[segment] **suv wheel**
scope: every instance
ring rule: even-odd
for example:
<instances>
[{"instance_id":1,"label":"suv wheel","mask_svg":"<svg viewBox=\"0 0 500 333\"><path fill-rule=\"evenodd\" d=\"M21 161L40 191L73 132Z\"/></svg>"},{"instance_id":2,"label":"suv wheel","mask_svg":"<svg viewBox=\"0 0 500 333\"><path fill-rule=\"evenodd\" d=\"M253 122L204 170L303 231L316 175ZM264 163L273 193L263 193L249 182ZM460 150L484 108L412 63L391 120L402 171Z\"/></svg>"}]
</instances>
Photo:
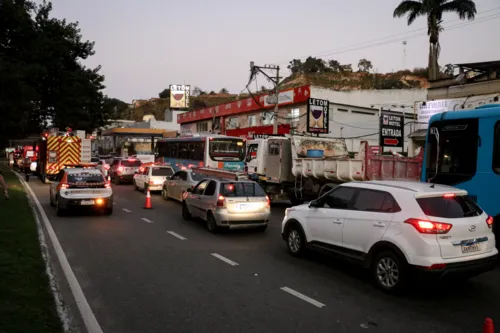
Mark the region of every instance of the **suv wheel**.
<instances>
[{"instance_id":1,"label":"suv wheel","mask_svg":"<svg viewBox=\"0 0 500 333\"><path fill-rule=\"evenodd\" d=\"M299 256L304 253L305 249L305 237L300 227L295 223L287 227L286 237L287 247L289 252L294 256Z\"/></svg>"},{"instance_id":2,"label":"suv wheel","mask_svg":"<svg viewBox=\"0 0 500 333\"><path fill-rule=\"evenodd\" d=\"M378 286L385 291L395 293L403 290L406 283L406 263L397 255L391 251L385 251L380 253L376 256L372 266L372 274Z\"/></svg>"}]
</instances>

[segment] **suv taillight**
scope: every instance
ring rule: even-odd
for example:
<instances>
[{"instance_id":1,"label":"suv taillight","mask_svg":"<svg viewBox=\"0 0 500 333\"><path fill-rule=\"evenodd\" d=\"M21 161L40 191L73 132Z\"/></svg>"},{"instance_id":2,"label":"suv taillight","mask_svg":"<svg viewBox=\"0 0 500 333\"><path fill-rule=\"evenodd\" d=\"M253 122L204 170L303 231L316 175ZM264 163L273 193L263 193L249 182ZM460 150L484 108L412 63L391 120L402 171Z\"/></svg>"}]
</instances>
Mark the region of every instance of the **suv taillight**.
<instances>
[{"instance_id":1,"label":"suv taillight","mask_svg":"<svg viewBox=\"0 0 500 333\"><path fill-rule=\"evenodd\" d=\"M225 197L223 195L219 195L217 202L217 207L225 207Z\"/></svg>"},{"instance_id":2,"label":"suv taillight","mask_svg":"<svg viewBox=\"0 0 500 333\"><path fill-rule=\"evenodd\" d=\"M121 167L118 167L118 172L122 172L124 170L123 166L119 166Z\"/></svg>"},{"instance_id":3,"label":"suv taillight","mask_svg":"<svg viewBox=\"0 0 500 333\"><path fill-rule=\"evenodd\" d=\"M424 220L420 219L410 218L403 223L411 224L419 233L428 234L445 234L449 232L452 228L452 224L437 222L433 222L428 220Z\"/></svg>"},{"instance_id":4,"label":"suv taillight","mask_svg":"<svg viewBox=\"0 0 500 333\"><path fill-rule=\"evenodd\" d=\"M268 195L266 195L266 202L267 200L266 207L268 207L268 209L271 205L270 199Z\"/></svg>"},{"instance_id":5,"label":"suv taillight","mask_svg":"<svg viewBox=\"0 0 500 333\"><path fill-rule=\"evenodd\" d=\"M60 186L60 188L69 188L69 184L65 183L61 183Z\"/></svg>"},{"instance_id":6,"label":"suv taillight","mask_svg":"<svg viewBox=\"0 0 500 333\"><path fill-rule=\"evenodd\" d=\"M486 222L489 228L492 228L494 221L493 217L492 216L488 216L488 219L487 217Z\"/></svg>"}]
</instances>

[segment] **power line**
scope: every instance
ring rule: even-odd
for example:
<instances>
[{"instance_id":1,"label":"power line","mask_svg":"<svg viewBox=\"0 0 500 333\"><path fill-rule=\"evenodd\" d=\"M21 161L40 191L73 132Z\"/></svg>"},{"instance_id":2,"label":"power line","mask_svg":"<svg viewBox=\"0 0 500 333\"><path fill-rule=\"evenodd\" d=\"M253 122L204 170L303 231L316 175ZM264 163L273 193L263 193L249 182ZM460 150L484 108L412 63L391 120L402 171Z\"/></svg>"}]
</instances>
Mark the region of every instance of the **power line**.
<instances>
[{"instance_id":1,"label":"power line","mask_svg":"<svg viewBox=\"0 0 500 333\"><path fill-rule=\"evenodd\" d=\"M376 39L369 41L367 41L349 46L336 49L332 49L325 51L297 58L293 58L301 60L311 56L328 56L350 52L397 42L411 38L426 36L428 34L420 32L428 28L421 28L413 30ZM500 17L499 13L482 17L477 20L469 22L463 22L459 24L451 25L444 27L446 31L488 21ZM493 11L500 9L500 7L497 7L478 13L478 15ZM290 60L279 62L279 64L288 64ZM462 20L456 19L445 23L449 23ZM416 34L418 31L421 33ZM408 34L412 35L407 36Z\"/></svg>"}]
</instances>

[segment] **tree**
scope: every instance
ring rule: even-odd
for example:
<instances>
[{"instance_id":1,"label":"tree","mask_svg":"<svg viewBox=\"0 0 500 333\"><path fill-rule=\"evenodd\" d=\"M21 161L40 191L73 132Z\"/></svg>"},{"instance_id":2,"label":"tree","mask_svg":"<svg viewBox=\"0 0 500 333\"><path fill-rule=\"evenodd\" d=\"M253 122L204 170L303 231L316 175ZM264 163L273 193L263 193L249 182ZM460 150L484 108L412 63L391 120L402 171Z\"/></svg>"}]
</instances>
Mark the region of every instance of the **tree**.
<instances>
[{"instance_id":1,"label":"tree","mask_svg":"<svg viewBox=\"0 0 500 333\"><path fill-rule=\"evenodd\" d=\"M358 63L358 70L361 72L370 72L370 71L373 67L372 62L368 60L363 58L364 59L360 59Z\"/></svg>"},{"instance_id":2,"label":"tree","mask_svg":"<svg viewBox=\"0 0 500 333\"><path fill-rule=\"evenodd\" d=\"M306 73L310 73L325 72L327 68L324 61L322 59L316 58L309 56L306 60L303 65L303 72Z\"/></svg>"},{"instance_id":3,"label":"tree","mask_svg":"<svg viewBox=\"0 0 500 333\"><path fill-rule=\"evenodd\" d=\"M303 64L301 60L299 59L292 59L294 60L290 61L288 66L287 67L291 72L292 74L296 74L302 72L303 72Z\"/></svg>"},{"instance_id":4,"label":"tree","mask_svg":"<svg viewBox=\"0 0 500 333\"><path fill-rule=\"evenodd\" d=\"M440 52L439 35L443 30L442 24L442 15L447 12L456 13L461 20L467 19L473 21L477 12L475 3L471 0L403 0L394 11L393 16L399 18L407 15L407 22L409 26L420 16L426 16L429 40L429 56L428 60L429 76L430 81L438 79L439 69L438 60Z\"/></svg>"},{"instance_id":5,"label":"tree","mask_svg":"<svg viewBox=\"0 0 500 333\"><path fill-rule=\"evenodd\" d=\"M49 124L61 128L69 127L89 131L106 124L113 114L112 109L105 107L105 98L102 92L104 77L99 72L101 67L89 68L82 65L82 60L86 59L94 54L94 43L83 40L77 23L71 23L51 17L52 5L44 2L38 6L32 1L3 0L0 4L0 84L0 109L2 113L2 121L0 121L0 144L11 138L17 138L36 133Z\"/></svg>"},{"instance_id":6,"label":"tree","mask_svg":"<svg viewBox=\"0 0 500 333\"><path fill-rule=\"evenodd\" d=\"M229 92L226 88L222 88L219 92L219 94L228 94Z\"/></svg>"},{"instance_id":7,"label":"tree","mask_svg":"<svg viewBox=\"0 0 500 333\"><path fill-rule=\"evenodd\" d=\"M452 64L446 64L442 69L442 73L447 76L453 76L454 74L455 66Z\"/></svg>"},{"instance_id":8,"label":"tree","mask_svg":"<svg viewBox=\"0 0 500 333\"><path fill-rule=\"evenodd\" d=\"M206 92L204 91L200 88L196 86L193 88L192 95L193 96L197 96L206 95Z\"/></svg>"},{"instance_id":9,"label":"tree","mask_svg":"<svg viewBox=\"0 0 500 333\"><path fill-rule=\"evenodd\" d=\"M170 89L168 88L166 88L159 93L159 98L165 99L170 98Z\"/></svg>"},{"instance_id":10,"label":"tree","mask_svg":"<svg viewBox=\"0 0 500 333\"><path fill-rule=\"evenodd\" d=\"M341 71L341 67L340 63L336 60L332 60L334 59L330 60L329 59L328 64L329 68L334 72L339 72Z\"/></svg>"}]
</instances>

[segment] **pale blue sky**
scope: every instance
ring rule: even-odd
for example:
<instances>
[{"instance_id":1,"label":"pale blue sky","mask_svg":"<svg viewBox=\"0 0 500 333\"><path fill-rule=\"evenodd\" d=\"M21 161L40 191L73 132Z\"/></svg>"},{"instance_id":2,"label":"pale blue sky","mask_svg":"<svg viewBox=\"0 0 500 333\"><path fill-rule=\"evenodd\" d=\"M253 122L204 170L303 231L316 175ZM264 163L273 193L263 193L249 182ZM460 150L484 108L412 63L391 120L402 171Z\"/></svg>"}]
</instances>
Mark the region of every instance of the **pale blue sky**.
<instances>
[{"instance_id":1,"label":"pale blue sky","mask_svg":"<svg viewBox=\"0 0 500 333\"><path fill-rule=\"evenodd\" d=\"M281 0L256 0L252 1L224 0L188 0L182 1L154 0L53 0L53 15L71 21L79 21L84 38L95 41L96 54L85 64L94 67L102 64L102 72L106 77L106 94L129 102L133 99L156 97L161 90L171 84L187 84L218 92L223 86L233 93L239 93L246 85L249 75L249 63L252 59L257 65L278 64L285 70L289 60L310 55L339 60L343 64L352 63L355 69L360 58L370 59L379 72L425 66L427 62L428 45L425 28L425 19L420 18L409 28L404 19L392 19L392 12L401 0L330 0ZM445 26L455 26L442 34L440 64L500 60L500 47L495 40L495 31L500 31L500 3L496 0L477 0L478 13L475 24L465 25L453 15L444 16ZM406 59L403 52L402 38L407 40ZM345 52L351 45L359 45L349 52ZM263 78L259 77L258 85L266 83ZM395 38L379 39L399 34Z\"/></svg>"}]
</instances>

